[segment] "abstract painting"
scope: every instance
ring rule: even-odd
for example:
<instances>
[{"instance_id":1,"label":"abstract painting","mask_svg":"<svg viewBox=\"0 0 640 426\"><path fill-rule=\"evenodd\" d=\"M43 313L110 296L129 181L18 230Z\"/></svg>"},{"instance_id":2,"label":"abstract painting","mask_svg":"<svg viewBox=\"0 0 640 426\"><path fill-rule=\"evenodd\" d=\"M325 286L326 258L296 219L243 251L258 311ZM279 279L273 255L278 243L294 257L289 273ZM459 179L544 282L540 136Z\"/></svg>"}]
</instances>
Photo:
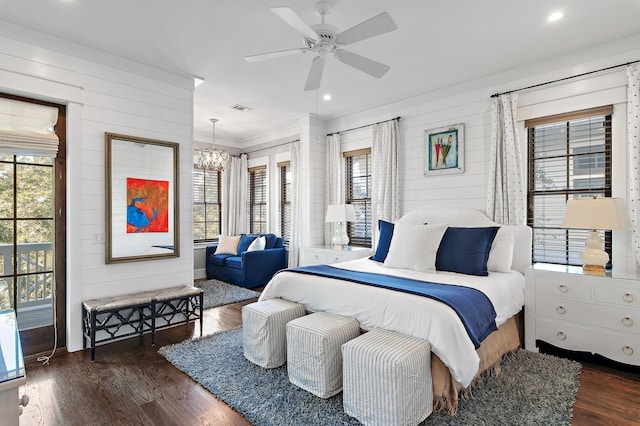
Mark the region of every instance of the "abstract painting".
<instances>
[{"instance_id":1,"label":"abstract painting","mask_svg":"<svg viewBox=\"0 0 640 426\"><path fill-rule=\"evenodd\" d=\"M127 178L127 233L141 233L154 232L165 233L169 231L169 181L134 178Z\"/></svg>"},{"instance_id":2,"label":"abstract painting","mask_svg":"<svg viewBox=\"0 0 640 426\"><path fill-rule=\"evenodd\" d=\"M463 124L457 124L455 125L426 130L426 139L425 158L426 162L425 175L455 173L462 173L464 170L464 128Z\"/></svg>"}]
</instances>

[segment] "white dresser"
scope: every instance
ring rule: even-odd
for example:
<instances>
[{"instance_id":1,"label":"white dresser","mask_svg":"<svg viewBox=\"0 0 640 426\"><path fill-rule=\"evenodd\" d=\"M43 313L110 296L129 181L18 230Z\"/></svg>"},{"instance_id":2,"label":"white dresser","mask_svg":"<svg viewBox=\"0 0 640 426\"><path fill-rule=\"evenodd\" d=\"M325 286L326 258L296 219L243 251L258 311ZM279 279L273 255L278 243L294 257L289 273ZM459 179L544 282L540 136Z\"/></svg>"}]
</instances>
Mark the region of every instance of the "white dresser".
<instances>
[{"instance_id":1,"label":"white dresser","mask_svg":"<svg viewBox=\"0 0 640 426\"><path fill-rule=\"evenodd\" d=\"M544 264L535 264L525 272L526 279L525 300L525 345L528 350L537 351L536 340L540 340L560 348L599 354L612 360L631 365L640 366L640 273L620 273L607 271L606 276L597 276L583 273L581 267Z\"/></svg>"},{"instance_id":2,"label":"white dresser","mask_svg":"<svg viewBox=\"0 0 640 426\"><path fill-rule=\"evenodd\" d=\"M19 399L19 386L26 384L26 378L21 343L14 311L0 311L0 423L4 426L19 425L19 416L22 412L23 406L27 406L28 398L25 394Z\"/></svg>"},{"instance_id":3,"label":"white dresser","mask_svg":"<svg viewBox=\"0 0 640 426\"><path fill-rule=\"evenodd\" d=\"M371 249L365 247L345 246L341 248L335 248L330 245L326 246L321 246L302 247L300 266L319 264L329 264L343 262L371 256Z\"/></svg>"}]
</instances>

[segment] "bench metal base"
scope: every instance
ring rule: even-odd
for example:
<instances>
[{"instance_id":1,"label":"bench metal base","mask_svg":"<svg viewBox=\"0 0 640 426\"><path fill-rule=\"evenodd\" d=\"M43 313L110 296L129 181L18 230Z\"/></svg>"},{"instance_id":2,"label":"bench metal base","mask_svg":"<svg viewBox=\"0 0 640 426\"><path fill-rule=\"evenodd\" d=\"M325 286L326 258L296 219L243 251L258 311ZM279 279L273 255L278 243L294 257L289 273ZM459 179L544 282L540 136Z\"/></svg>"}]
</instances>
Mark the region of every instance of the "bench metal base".
<instances>
[{"instance_id":1,"label":"bench metal base","mask_svg":"<svg viewBox=\"0 0 640 426\"><path fill-rule=\"evenodd\" d=\"M87 342L91 350L91 362L95 360L95 349L97 344L118 340L135 335L142 337L144 333L151 332L152 345L155 345L155 334L157 330L181 324L187 324L198 319L200 323L200 334L202 338L203 326L203 291L199 293L165 300L153 301L149 303L127 306L109 310L89 310L83 303L83 349L87 349ZM100 331L105 332L105 336L97 339L95 334Z\"/></svg>"}]
</instances>

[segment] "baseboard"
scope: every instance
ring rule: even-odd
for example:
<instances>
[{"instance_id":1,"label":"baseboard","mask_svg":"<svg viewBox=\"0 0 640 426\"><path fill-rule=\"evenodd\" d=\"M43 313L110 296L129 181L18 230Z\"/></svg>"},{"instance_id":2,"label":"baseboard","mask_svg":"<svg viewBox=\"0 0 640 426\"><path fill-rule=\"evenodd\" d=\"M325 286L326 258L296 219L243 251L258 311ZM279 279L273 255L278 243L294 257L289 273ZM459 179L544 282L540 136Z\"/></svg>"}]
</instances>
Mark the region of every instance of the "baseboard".
<instances>
[{"instance_id":1,"label":"baseboard","mask_svg":"<svg viewBox=\"0 0 640 426\"><path fill-rule=\"evenodd\" d=\"M200 268L202 269L195 269L194 272L194 278L197 279L201 279L206 278L206 269L204 268Z\"/></svg>"}]
</instances>

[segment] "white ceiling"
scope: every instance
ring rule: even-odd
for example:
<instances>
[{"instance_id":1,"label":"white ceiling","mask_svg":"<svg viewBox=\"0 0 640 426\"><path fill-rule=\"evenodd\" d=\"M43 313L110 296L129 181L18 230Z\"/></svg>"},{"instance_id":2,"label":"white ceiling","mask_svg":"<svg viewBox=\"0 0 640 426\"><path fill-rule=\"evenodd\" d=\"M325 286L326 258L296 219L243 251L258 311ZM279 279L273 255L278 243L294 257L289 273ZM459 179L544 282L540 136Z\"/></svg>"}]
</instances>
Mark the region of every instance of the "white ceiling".
<instances>
[{"instance_id":1,"label":"white ceiling","mask_svg":"<svg viewBox=\"0 0 640 426\"><path fill-rule=\"evenodd\" d=\"M274 6L290 6L310 25L321 22L314 10L315 0L120 0L98 1L74 0L0 0L0 19L53 35L170 71L204 78L205 82L195 90L194 138L206 142L211 134L210 116L219 118L215 136L233 142L240 147L251 143L252 139L294 125L302 114L311 112L329 118L444 88L470 82L489 75L534 65L572 52L610 43L640 34L640 0L332 0L334 8L325 21L344 30L384 11L390 13L399 30L348 46L348 50L392 66L390 70L380 81L328 57L320 90L306 93L303 89L313 54L307 54L254 63L245 62L243 56L302 46L302 37L268 9ZM547 15L559 9L566 15L560 22L546 22ZM253 107L252 111L244 113L230 109L235 103ZM333 100L329 103L322 100L323 93L331 93Z\"/></svg>"}]
</instances>

